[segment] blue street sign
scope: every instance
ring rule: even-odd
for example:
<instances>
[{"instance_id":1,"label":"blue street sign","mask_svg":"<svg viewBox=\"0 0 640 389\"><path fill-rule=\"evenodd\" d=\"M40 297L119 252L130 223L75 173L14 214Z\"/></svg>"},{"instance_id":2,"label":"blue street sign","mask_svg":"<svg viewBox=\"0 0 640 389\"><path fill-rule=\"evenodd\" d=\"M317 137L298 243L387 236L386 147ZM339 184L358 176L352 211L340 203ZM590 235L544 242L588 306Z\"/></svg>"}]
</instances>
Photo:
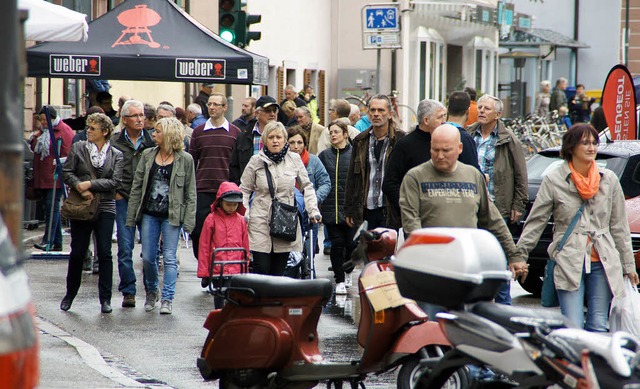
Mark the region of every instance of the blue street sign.
<instances>
[{"instance_id":1,"label":"blue street sign","mask_svg":"<svg viewBox=\"0 0 640 389\"><path fill-rule=\"evenodd\" d=\"M398 29L398 9L395 7L377 7L373 8L367 8L365 14L365 23L366 29L382 29L380 30Z\"/></svg>"}]
</instances>

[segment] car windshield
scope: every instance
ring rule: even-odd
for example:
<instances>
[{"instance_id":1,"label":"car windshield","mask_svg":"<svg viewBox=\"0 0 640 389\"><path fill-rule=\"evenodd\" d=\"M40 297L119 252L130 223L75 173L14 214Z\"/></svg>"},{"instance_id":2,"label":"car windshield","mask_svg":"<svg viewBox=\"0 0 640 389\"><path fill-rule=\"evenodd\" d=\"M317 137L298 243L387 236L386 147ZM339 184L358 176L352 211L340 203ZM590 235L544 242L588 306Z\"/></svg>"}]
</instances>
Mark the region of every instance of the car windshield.
<instances>
[{"instance_id":1,"label":"car windshield","mask_svg":"<svg viewBox=\"0 0 640 389\"><path fill-rule=\"evenodd\" d=\"M541 183L543 177L553 170L561 165L563 161L558 154L543 153L545 154L537 154L530 159L527 163L528 182L532 183ZM608 155L602 155L598 154L596 158L596 162L599 166L613 171L619 178L623 172L626 164L626 158L612 157Z\"/></svg>"}]
</instances>

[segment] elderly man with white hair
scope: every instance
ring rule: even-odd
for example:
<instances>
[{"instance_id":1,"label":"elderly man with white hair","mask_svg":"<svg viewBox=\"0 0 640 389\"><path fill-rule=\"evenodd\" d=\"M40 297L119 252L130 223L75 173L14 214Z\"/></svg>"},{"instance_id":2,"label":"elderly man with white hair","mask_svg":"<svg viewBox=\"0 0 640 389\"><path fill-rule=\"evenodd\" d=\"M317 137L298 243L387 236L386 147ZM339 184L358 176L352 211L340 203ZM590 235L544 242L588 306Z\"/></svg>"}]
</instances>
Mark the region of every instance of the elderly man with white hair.
<instances>
[{"instance_id":1,"label":"elderly man with white hair","mask_svg":"<svg viewBox=\"0 0 640 389\"><path fill-rule=\"evenodd\" d=\"M202 110L199 104L194 103L187 105L186 115L187 119L190 123L190 129L194 129L201 125L203 125L207 120L203 114Z\"/></svg>"}]
</instances>

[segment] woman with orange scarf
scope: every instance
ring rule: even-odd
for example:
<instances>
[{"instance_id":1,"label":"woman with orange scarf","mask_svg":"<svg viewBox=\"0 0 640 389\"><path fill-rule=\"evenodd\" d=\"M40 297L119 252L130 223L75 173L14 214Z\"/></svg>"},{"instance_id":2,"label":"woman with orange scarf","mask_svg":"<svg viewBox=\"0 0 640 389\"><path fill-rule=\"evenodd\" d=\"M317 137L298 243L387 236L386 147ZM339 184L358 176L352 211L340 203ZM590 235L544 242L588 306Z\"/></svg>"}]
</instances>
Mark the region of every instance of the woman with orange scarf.
<instances>
[{"instance_id":1,"label":"woman with orange scarf","mask_svg":"<svg viewBox=\"0 0 640 389\"><path fill-rule=\"evenodd\" d=\"M555 226L552 244L548 248L549 256L555 260L554 279L562 313L580 327L589 331L607 332L609 307L612 297L624 294L623 276L628 277L636 285L639 281L636 271L624 201L624 195L617 176L612 171L597 165L598 133L590 124L576 124L565 133L560 153L565 162L545 175L517 245L522 255L526 258L541 236L550 216L554 218ZM562 248L558 253L558 245L584 201L584 209ZM587 307L586 322L583 307L585 300Z\"/></svg>"}]
</instances>

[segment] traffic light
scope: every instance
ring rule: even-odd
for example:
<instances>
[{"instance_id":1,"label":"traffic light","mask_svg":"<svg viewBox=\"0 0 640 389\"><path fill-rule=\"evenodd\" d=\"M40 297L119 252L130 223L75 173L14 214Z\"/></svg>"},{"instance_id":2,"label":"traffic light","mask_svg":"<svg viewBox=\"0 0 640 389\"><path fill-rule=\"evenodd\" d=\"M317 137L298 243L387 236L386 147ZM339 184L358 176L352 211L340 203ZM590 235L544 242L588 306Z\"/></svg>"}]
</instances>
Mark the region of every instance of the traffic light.
<instances>
[{"instance_id":1,"label":"traffic light","mask_svg":"<svg viewBox=\"0 0 640 389\"><path fill-rule=\"evenodd\" d=\"M245 25L246 27L244 31L245 33L243 41L245 46L248 45L251 40L256 40L256 41L261 39L261 32L255 31L256 32L249 31L251 24L261 23L261 15L251 15L247 14L246 16Z\"/></svg>"},{"instance_id":2,"label":"traffic light","mask_svg":"<svg viewBox=\"0 0 640 389\"><path fill-rule=\"evenodd\" d=\"M236 45L239 43L238 38L240 34L244 34L244 30L246 29L244 19L245 19L245 15L244 11L241 11L241 4L240 0L219 0L219 36L226 41Z\"/></svg>"},{"instance_id":3,"label":"traffic light","mask_svg":"<svg viewBox=\"0 0 640 389\"><path fill-rule=\"evenodd\" d=\"M261 37L261 32L255 32L249 31L250 25L261 22L261 15L249 15L241 8L247 4L240 0L219 0L219 36L225 40L239 47L245 47L252 40L259 40Z\"/></svg>"}]
</instances>

